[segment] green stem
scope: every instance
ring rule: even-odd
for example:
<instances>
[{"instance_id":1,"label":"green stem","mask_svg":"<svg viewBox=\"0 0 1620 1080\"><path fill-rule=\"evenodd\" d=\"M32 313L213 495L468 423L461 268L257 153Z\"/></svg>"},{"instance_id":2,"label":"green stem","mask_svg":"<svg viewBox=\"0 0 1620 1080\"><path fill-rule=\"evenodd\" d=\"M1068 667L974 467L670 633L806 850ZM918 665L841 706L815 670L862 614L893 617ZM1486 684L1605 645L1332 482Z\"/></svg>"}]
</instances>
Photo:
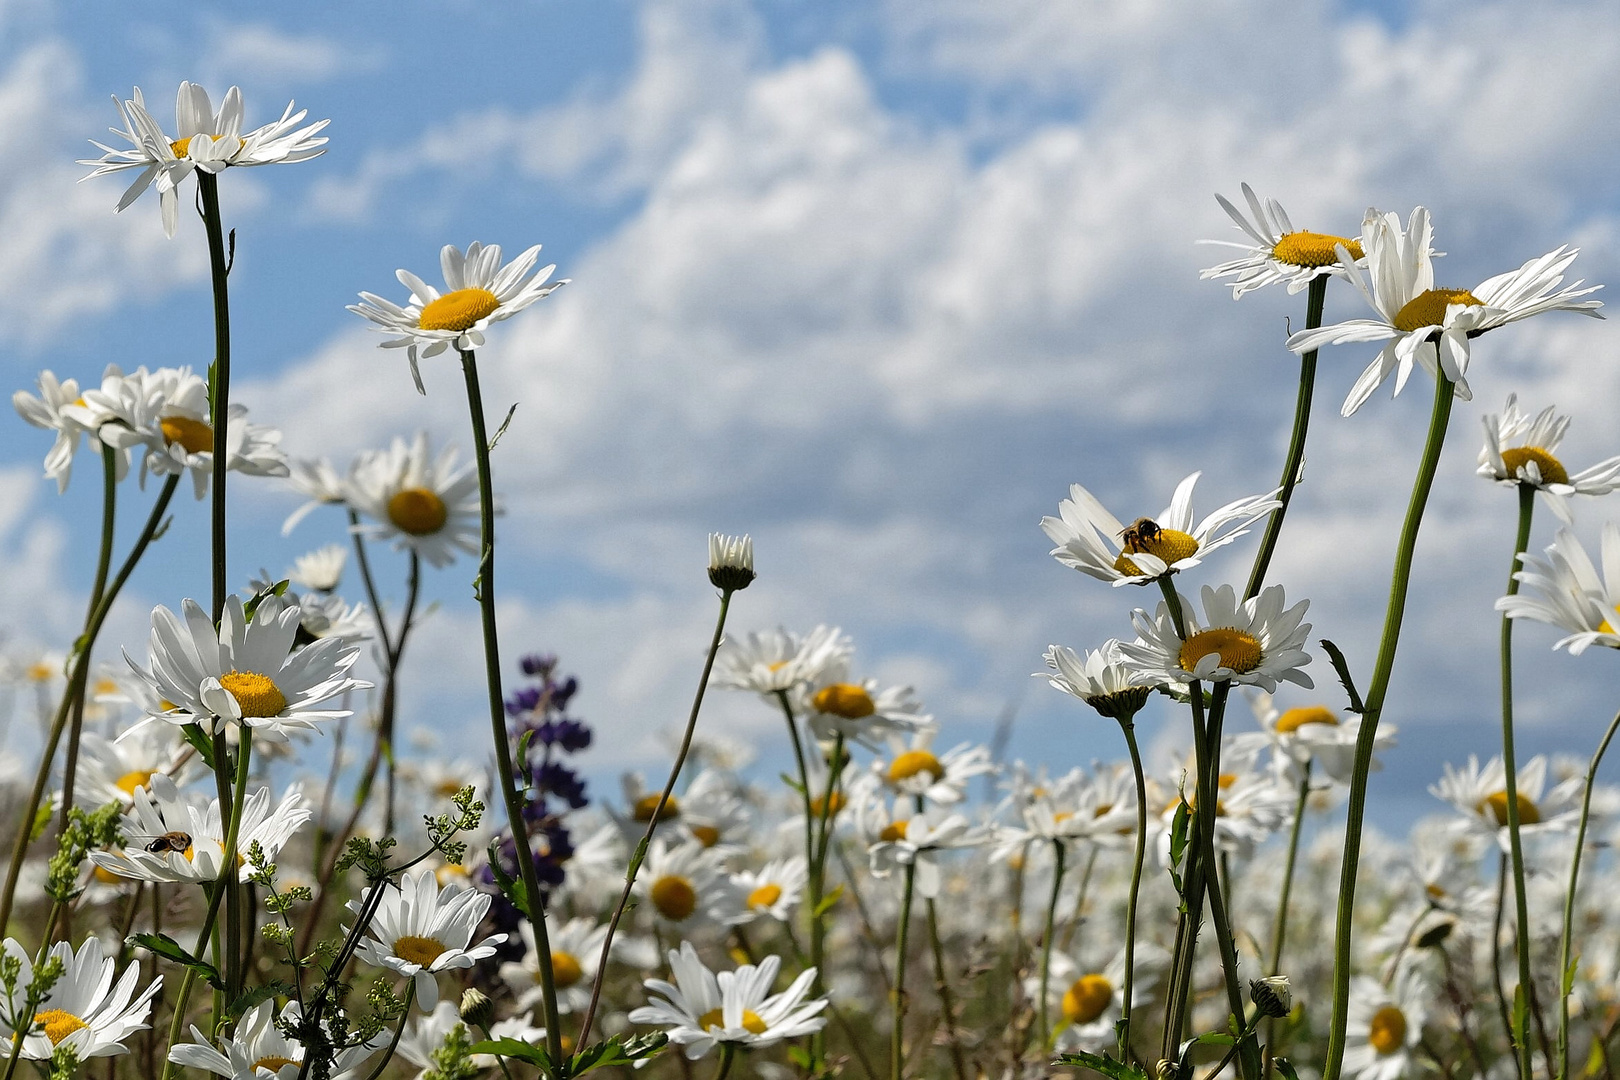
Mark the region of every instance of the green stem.
<instances>
[{"instance_id":1,"label":"green stem","mask_svg":"<svg viewBox=\"0 0 1620 1080\"><path fill-rule=\"evenodd\" d=\"M1442 373L1437 373L1435 394L1427 437L1399 540L1381 641L1359 731L1350 786L1335 932L1333 1012L1329 1024L1329 1046L1322 1080L1339 1080L1345 1048L1352 960L1351 955L1355 891L1367 790L1377 729L1391 676L1402 623L1417 536L1442 449L1454 398L1454 383Z\"/></svg>"},{"instance_id":2,"label":"green stem","mask_svg":"<svg viewBox=\"0 0 1620 1080\"><path fill-rule=\"evenodd\" d=\"M192 953L196 956L202 956L212 936L216 924L221 901L225 893L227 878L223 871L209 892L209 904ZM184 1032L187 1009L195 978L195 970L188 967L183 973L170 1024L168 1043L170 1047L176 1045ZM172 1080L178 1066L172 1061L165 1064L162 1080Z\"/></svg>"},{"instance_id":3,"label":"green stem","mask_svg":"<svg viewBox=\"0 0 1620 1080\"><path fill-rule=\"evenodd\" d=\"M212 554L212 619L217 625L222 615L228 588L226 557L226 479L228 459L228 423L230 367L230 341L227 257L218 197L216 175L198 169L196 173L209 251L215 328L215 359L210 373L209 388L210 422L212 426L212 511L211 516Z\"/></svg>"},{"instance_id":4,"label":"green stem","mask_svg":"<svg viewBox=\"0 0 1620 1080\"><path fill-rule=\"evenodd\" d=\"M1560 955L1560 1015L1557 1040L1558 1046L1558 1080L1566 1080L1569 1067L1569 990L1573 981L1573 926L1577 887L1585 837L1589 821L1592 793L1599 765L1620 726L1620 713L1617 713L1605 733L1588 767L1579 820L1573 853L1564 909Z\"/></svg>"},{"instance_id":5,"label":"green stem","mask_svg":"<svg viewBox=\"0 0 1620 1080\"><path fill-rule=\"evenodd\" d=\"M116 511L117 473L117 451L104 444L102 449L104 485L101 534L96 573L86 614L86 625L100 605L111 561ZM82 685L73 698L64 767L62 804L59 815L59 831L66 828L75 799L76 773L86 693Z\"/></svg>"},{"instance_id":6,"label":"green stem","mask_svg":"<svg viewBox=\"0 0 1620 1080\"><path fill-rule=\"evenodd\" d=\"M1280 974L1289 910L1289 905L1304 817L1310 792L1310 784L1313 761L1307 760L1299 787L1291 829L1283 879L1273 931L1270 961L1267 971L1272 975ZM1267 1018L1265 1070L1269 1076L1272 1066L1277 1026L1276 1018Z\"/></svg>"},{"instance_id":7,"label":"green stem","mask_svg":"<svg viewBox=\"0 0 1620 1080\"><path fill-rule=\"evenodd\" d=\"M729 1042L720 1043L721 1058L716 1071L713 1080L725 1080L732 1066L736 1044Z\"/></svg>"},{"instance_id":8,"label":"green stem","mask_svg":"<svg viewBox=\"0 0 1620 1080\"><path fill-rule=\"evenodd\" d=\"M818 815L818 826L814 839L814 848L809 865L810 915L810 942L811 960L816 972L811 991L811 995L820 995L825 984L825 948L826 914L820 907L825 896L826 861L830 843L834 813L834 800L839 797L839 787L843 771L845 739L840 731L835 735L826 784ZM819 1068L825 1057L826 1038L824 1029L811 1034L809 1048L813 1066Z\"/></svg>"},{"instance_id":9,"label":"green stem","mask_svg":"<svg viewBox=\"0 0 1620 1080\"><path fill-rule=\"evenodd\" d=\"M1131 879L1126 908L1124 980L1122 990L1121 1019L1117 1049L1120 1060L1129 1063L1132 1059L1130 1033L1133 993L1137 909L1147 833L1147 813L1145 775L1134 729L1134 717L1119 720L1130 753L1136 789L1137 817L1137 830Z\"/></svg>"},{"instance_id":10,"label":"green stem","mask_svg":"<svg viewBox=\"0 0 1620 1080\"><path fill-rule=\"evenodd\" d=\"M379 1062L372 1072L368 1074L366 1080L378 1080L394 1055L402 1036L403 1029L409 1019L415 995L415 979L410 979L407 984L407 993L403 1009L394 1033Z\"/></svg>"},{"instance_id":11,"label":"green stem","mask_svg":"<svg viewBox=\"0 0 1620 1080\"><path fill-rule=\"evenodd\" d=\"M240 725L234 794L224 846L223 862L219 880L226 883L226 902L241 895L238 849L241 823L244 812L251 765L252 729L244 722ZM228 938L229 947L225 957L226 967L227 998L234 1000L243 991L244 975L241 960L243 949L240 922Z\"/></svg>"},{"instance_id":12,"label":"green stem","mask_svg":"<svg viewBox=\"0 0 1620 1080\"><path fill-rule=\"evenodd\" d=\"M948 1049L951 1057L956 1080L968 1080L968 1072L959 1037L956 1022L956 1008L950 987L948 973L938 926L937 911L935 900L930 898L926 900L926 908L929 936Z\"/></svg>"},{"instance_id":13,"label":"green stem","mask_svg":"<svg viewBox=\"0 0 1620 1080\"><path fill-rule=\"evenodd\" d=\"M1244 599L1253 598L1261 590L1302 465L1310 414L1318 354L1315 349L1302 355L1293 427L1282 476L1278 498L1281 505L1272 512L1268 520L1244 594ZM1328 276L1315 277L1310 283L1307 301L1306 330L1320 328Z\"/></svg>"},{"instance_id":14,"label":"green stem","mask_svg":"<svg viewBox=\"0 0 1620 1080\"><path fill-rule=\"evenodd\" d=\"M892 1027L890 1063L890 1080L901 1080L903 1063L903 1024L907 1007L905 983L908 950L907 945L915 877L915 861L907 864L905 872L902 902L899 917L897 935L894 988L892 995Z\"/></svg>"},{"instance_id":15,"label":"green stem","mask_svg":"<svg viewBox=\"0 0 1620 1080\"><path fill-rule=\"evenodd\" d=\"M1055 862L1053 873L1053 881L1044 923L1039 978L1038 1014L1040 1019L1038 1029L1042 1049L1048 1045L1050 1037L1049 994L1050 963L1052 954L1055 923L1055 914L1065 869L1066 849L1062 841L1055 838L1052 842Z\"/></svg>"},{"instance_id":16,"label":"green stem","mask_svg":"<svg viewBox=\"0 0 1620 1080\"><path fill-rule=\"evenodd\" d=\"M802 743L797 729L791 703L785 690L776 694L782 708L796 763L805 818L805 839L807 868L815 854L815 826L807 765Z\"/></svg>"}]
</instances>

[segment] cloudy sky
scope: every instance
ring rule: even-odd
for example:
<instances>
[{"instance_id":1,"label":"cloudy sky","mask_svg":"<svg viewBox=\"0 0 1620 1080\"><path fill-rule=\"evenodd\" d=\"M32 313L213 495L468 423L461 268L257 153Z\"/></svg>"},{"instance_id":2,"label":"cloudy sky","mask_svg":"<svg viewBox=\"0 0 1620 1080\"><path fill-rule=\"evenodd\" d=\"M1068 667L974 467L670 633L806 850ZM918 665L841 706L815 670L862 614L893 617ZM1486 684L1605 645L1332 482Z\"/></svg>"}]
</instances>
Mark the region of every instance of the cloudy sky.
<instances>
[{"instance_id":1,"label":"cloudy sky","mask_svg":"<svg viewBox=\"0 0 1620 1080\"><path fill-rule=\"evenodd\" d=\"M1160 510L1179 478L1200 469L1199 512L1276 483L1298 369L1282 343L1304 304L1274 288L1238 302L1196 273L1220 254L1193 242L1233 235L1213 196L1248 182L1285 203L1298 227L1353 233L1365 208L1433 208L1445 284L1467 286L1563 243L1581 245L1580 276L1617 281L1620 26L1597 3L985 2L978 0L544 0L498 5L407 0L380 16L358 6L221 4L158 14L141 5L0 0L0 315L10 327L0 358L12 387L30 387L40 368L93 379L105 363L207 365L212 343L203 233L192 215L165 241L153 195L116 216L117 180L79 184L81 158L116 118L109 96L141 85L161 122L180 79L244 89L249 125L272 120L290 98L331 121L329 153L305 165L229 172L220 190L239 248L232 284L236 395L300 457L350 455L419 429L466 447L464 396L453 362L426 363L427 397L345 306L362 289L397 295L396 266L433 276L443 243L540 244L573 284L495 333L480 357L491 412L519 409L496 455L505 649L557 651L584 683L578 711L599 726L596 776L663 761L661 734L683 718L716 604L702 571L708 530L753 533L761 578L734 606L734 629L838 623L858 641L860 672L914 684L952 741L987 738L999 713L1017 708L1011 753L1061 766L1120 753L1115 729L1029 677L1050 641L1086 648L1125 632L1138 592L1111 589L1055 564L1037 522L1079 481L1126 519ZM1562 458L1575 468L1615 452L1620 346L1612 324L1556 314L1483 338L1442 460L1386 719L1402 730L1373 800L1387 824L1435 805L1424 790L1443 762L1496 746L1496 599L1506 578L1515 500L1473 475L1482 416L1515 390L1532 409L1557 402L1576 418ZM1371 352L1344 345L1324 354L1308 469L1273 572L1366 679L1429 401L1423 380L1342 420L1336 406ZM0 426L0 624L12 649L72 638L94 553L98 487L88 458L64 498L38 477L45 435L16 421ZM423 661L405 676L406 719L450 736L482 727L476 615L466 562L431 576L436 609L413 647ZM1612 654L1552 655L1549 628L1520 631L1521 750L1588 753L1616 700ZM145 610L207 592L205 504L186 504L103 640L144 655ZM342 537L338 516L316 514L284 541L278 525L299 499L276 481L242 480L233 486L233 578ZM780 720L751 700L720 696L705 724L758 745L763 771L781 766ZM1253 547L1241 542L1182 584L1241 580ZM1286 693L1283 705L1343 701L1318 653L1318 694ZM1582 506L1578 531L1590 542L1614 506ZM125 488L125 543L151 496ZM1332 288L1329 319L1360 313L1349 288ZM398 598L404 564L384 556L382 574Z\"/></svg>"}]
</instances>

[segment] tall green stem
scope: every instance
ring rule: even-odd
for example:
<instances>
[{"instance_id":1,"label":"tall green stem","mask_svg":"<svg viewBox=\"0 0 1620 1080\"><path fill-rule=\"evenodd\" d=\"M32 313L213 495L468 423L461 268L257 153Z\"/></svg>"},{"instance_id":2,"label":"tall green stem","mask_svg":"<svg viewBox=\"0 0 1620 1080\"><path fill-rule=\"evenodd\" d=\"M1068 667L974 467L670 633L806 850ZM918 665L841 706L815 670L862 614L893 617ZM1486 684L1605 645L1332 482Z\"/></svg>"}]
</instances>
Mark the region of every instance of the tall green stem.
<instances>
[{"instance_id":1,"label":"tall green stem","mask_svg":"<svg viewBox=\"0 0 1620 1080\"><path fill-rule=\"evenodd\" d=\"M230 366L230 341L227 255L217 192L217 176L198 169L196 174L209 250L215 334L215 358L209 381L210 422L212 426L212 495L211 518L212 594L211 614L216 626L221 618L228 590L226 534L226 482L228 458L228 425Z\"/></svg>"},{"instance_id":2,"label":"tall green stem","mask_svg":"<svg viewBox=\"0 0 1620 1080\"><path fill-rule=\"evenodd\" d=\"M1283 878L1273 930L1270 960L1266 973L1273 975L1280 974L1286 934L1291 893L1304 817L1310 792L1310 785L1313 762L1307 759L1300 783L1293 816ZM1274 1054L1277 1020L1268 1016L1265 1061L1265 1071L1269 1075Z\"/></svg>"},{"instance_id":3,"label":"tall green stem","mask_svg":"<svg viewBox=\"0 0 1620 1080\"><path fill-rule=\"evenodd\" d=\"M1137 830L1130 887L1127 900L1125 932L1125 960L1118 1048L1119 1059L1129 1064L1132 1060L1130 1034L1133 994L1137 907L1147 833L1147 813L1145 776L1132 717L1119 720L1130 753L1136 789Z\"/></svg>"},{"instance_id":4,"label":"tall green stem","mask_svg":"<svg viewBox=\"0 0 1620 1080\"><path fill-rule=\"evenodd\" d=\"M1531 1001L1532 985L1529 924L1521 836L1513 716L1512 664L1512 632L1514 620L1504 613L1501 619L1500 641L1502 729L1505 811L1509 842L1516 920L1515 936L1519 983L1528 1008ZM1519 502L1518 526L1506 593L1510 597L1518 592L1519 582L1515 575L1528 544L1534 507L1535 487L1522 481L1517 487ZM1522 1076L1531 1077L1531 1050L1529 1040L1516 1031L1511 1033Z\"/></svg>"},{"instance_id":5,"label":"tall green stem","mask_svg":"<svg viewBox=\"0 0 1620 1080\"><path fill-rule=\"evenodd\" d=\"M817 816L818 824L814 839L814 849L808 866L810 903L810 954L816 973L811 990L812 995L820 994L825 982L825 950L826 912L821 909L825 894L826 864L836 807L835 800L842 797L839 791L845 757L845 739L841 731L835 735L825 788ZM813 1065L819 1067L825 1056L826 1038L824 1029L812 1034L809 1047Z\"/></svg>"},{"instance_id":6,"label":"tall green stem","mask_svg":"<svg viewBox=\"0 0 1620 1080\"><path fill-rule=\"evenodd\" d=\"M1052 843L1055 861L1052 886L1046 912L1042 942L1042 951L1039 974L1039 996L1037 1005L1039 1018L1038 1031L1043 1052L1050 1042L1049 989L1050 966L1055 926L1055 915L1065 870L1066 848L1061 840L1054 839Z\"/></svg>"},{"instance_id":7,"label":"tall green stem","mask_svg":"<svg viewBox=\"0 0 1620 1080\"><path fill-rule=\"evenodd\" d=\"M87 626L101 602L111 561L116 510L117 474L118 451L104 444L102 448L103 470L103 500L101 533L96 573L86 614ZM76 773L86 693L86 685L79 685L77 694L73 695L64 764L62 804L59 813L59 830L66 828L75 799Z\"/></svg>"},{"instance_id":8,"label":"tall green stem","mask_svg":"<svg viewBox=\"0 0 1620 1080\"><path fill-rule=\"evenodd\" d=\"M239 843L241 822L244 812L251 765L252 730L244 720L239 729L239 747L237 755L234 796L228 822L220 880L226 883L226 900L240 894ZM242 993L244 980L241 959L243 952L242 930L239 923L233 935L228 937L228 950L225 959L227 997L233 1000Z\"/></svg>"},{"instance_id":9,"label":"tall green stem","mask_svg":"<svg viewBox=\"0 0 1620 1080\"><path fill-rule=\"evenodd\" d=\"M1417 536L1442 449L1454 398L1454 383L1442 373L1438 373L1428 433L1399 540L1381 640L1359 730L1350 785L1335 932L1333 1011L1329 1026L1329 1047L1322 1080L1339 1080L1345 1048L1351 972L1354 899L1368 783L1377 729L1391 676L1402 623Z\"/></svg>"},{"instance_id":10,"label":"tall green stem","mask_svg":"<svg viewBox=\"0 0 1620 1080\"><path fill-rule=\"evenodd\" d=\"M903 1027L907 1005L905 984L908 948L908 937L916 870L914 861L906 865L897 934L894 988L892 992L892 1027L890 1063L890 1080L901 1080L903 1067ZM1050 935L1050 920L1047 929Z\"/></svg>"},{"instance_id":11,"label":"tall green stem","mask_svg":"<svg viewBox=\"0 0 1620 1080\"><path fill-rule=\"evenodd\" d=\"M1560 1014L1557 1038L1558 1062L1557 1080L1566 1080L1569 1068L1569 987L1565 980L1573 981L1573 925L1578 881L1596 774L1600 763L1620 726L1620 713L1616 713L1588 766L1583 794L1582 805L1574 846L1564 908L1560 956Z\"/></svg>"},{"instance_id":12,"label":"tall green stem","mask_svg":"<svg viewBox=\"0 0 1620 1080\"><path fill-rule=\"evenodd\" d=\"M950 982L938 925L937 906L933 898L928 898L925 902L930 943L947 1044L956 1080L968 1080L968 1071L957 1027L955 1002L950 987Z\"/></svg>"}]
</instances>

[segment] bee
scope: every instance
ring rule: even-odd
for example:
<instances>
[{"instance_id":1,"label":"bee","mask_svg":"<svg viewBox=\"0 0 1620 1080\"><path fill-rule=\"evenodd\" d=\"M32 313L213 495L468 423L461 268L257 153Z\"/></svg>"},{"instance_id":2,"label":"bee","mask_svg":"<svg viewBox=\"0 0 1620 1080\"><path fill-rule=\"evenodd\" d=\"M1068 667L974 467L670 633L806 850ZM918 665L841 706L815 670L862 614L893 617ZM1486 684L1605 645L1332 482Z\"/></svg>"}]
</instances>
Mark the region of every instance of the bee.
<instances>
[{"instance_id":1,"label":"bee","mask_svg":"<svg viewBox=\"0 0 1620 1080\"><path fill-rule=\"evenodd\" d=\"M144 850L150 853L159 854L168 852L183 853L192 846L192 836L184 831L172 831L156 836L144 845Z\"/></svg>"},{"instance_id":2,"label":"bee","mask_svg":"<svg viewBox=\"0 0 1620 1080\"><path fill-rule=\"evenodd\" d=\"M1161 531L1160 526L1150 518L1140 517L1119 533L1126 552L1136 552L1145 550L1146 546L1159 538Z\"/></svg>"}]
</instances>

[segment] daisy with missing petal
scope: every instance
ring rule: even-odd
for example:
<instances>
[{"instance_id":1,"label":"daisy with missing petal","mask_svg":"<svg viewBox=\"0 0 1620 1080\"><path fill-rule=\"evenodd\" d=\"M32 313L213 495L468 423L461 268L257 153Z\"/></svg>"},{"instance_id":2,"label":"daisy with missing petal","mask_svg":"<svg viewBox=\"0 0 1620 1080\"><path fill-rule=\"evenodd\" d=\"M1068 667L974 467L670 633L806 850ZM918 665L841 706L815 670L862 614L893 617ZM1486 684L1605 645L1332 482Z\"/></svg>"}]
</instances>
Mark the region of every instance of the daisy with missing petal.
<instances>
[{"instance_id":1,"label":"daisy with missing petal","mask_svg":"<svg viewBox=\"0 0 1620 1080\"><path fill-rule=\"evenodd\" d=\"M362 302L347 309L375 323L383 332L401 335L382 342L384 348L406 347L413 379L419 392L425 394L418 365L418 348L422 357L432 357L453 346L463 352L484 345L487 326L511 317L567 283L569 279L547 282L556 265L551 264L533 273L542 246L533 246L502 267L500 246L474 242L464 252L450 244L441 249L441 268L447 291L442 294L410 271L399 269L395 276L412 293L405 307L369 292L360 293Z\"/></svg>"},{"instance_id":2,"label":"daisy with missing petal","mask_svg":"<svg viewBox=\"0 0 1620 1080\"><path fill-rule=\"evenodd\" d=\"M1602 575L1572 532L1561 528L1545 552L1545 560L1528 554L1521 557L1522 568L1513 575L1527 591L1498 599L1494 607L1511 618L1530 618L1569 631L1569 635L1555 642L1554 649L1567 647L1572 655L1578 655L1593 644L1620 649L1620 632L1614 623L1620 623L1620 527L1612 522L1604 524L1601 541Z\"/></svg>"},{"instance_id":3,"label":"daisy with missing petal","mask_svg":"<svg viewBox=\"0 0 1620 1080\"><path fill-rule=\"evenodd\" d=\"M59 1048L71 1048L79 1061L128 1053L122 1042L135 1032L145 1030L152 1000L162 985L161 975L137 995L140 965L131 963L114 984L115 957L107 956L101 940L91 935L76 952L66 941L53 945L48 956L61 962L65 969L36 1010L26 1031L14 1033L0 1022L0 1036L9 1048L20 1033L22 1059L48 1062ZM19 967L15 994L5 1013L15 1018L24 1006L23 996L34 978L29 956L14 939L5 939L4 954Z\"/></svg>"},{"instance_id":4,"label":"daisy with missing petal","mask_svg":"<svg viewBox=\"0 0 1620 1080\"><path fill-rule=\"evenodd\" d=\"M853 656L853 643L839 628L820 625L807 634L801 635L783 629L767 632L750 632L746 637L726 640L718 655L711 683L716 686L753 691L768 699L774 699L776 694L791 690L801 683L817 681L825 670L834 664L845 663Z\"/></svg>"},{"instance_id":5,"label":"daisy with missing petal","mask_svg":"<svg viewBox=\"0 0 1620 1080\"><path fill-rule=\"evenodd\" d=\"M273 596L264 598L249 622L239 596L227 597L220 628L216 630L201 607L189 599L182 604L183 619L161 605L153 610L149 668L141 668L126 656L132 668L171 709L155 716L176 724L198 723L211 734L218 719L230 724L244 723L272 742L286 742L291 730L315 730L318 722L346 717L352 710L320 707L352 690L368 689L371 684L347 676L362 651L354 642L330 636L293 652L301 617L300 607Z\"/></svg>"},{"instance_id":6,"label":"daisy with missing petal","mask_svg":"<svg viewBox=\"0 0 1620 1080\"><path fill-rule=\"evenodd\" d=\"M1344 1060L1345 1076L1351 1080L1399 1080L1423 1069L1415 1053L1422 1042L1422 1031L1432 993L1414 968L1404 965L1389 990L1374 979L1359 975L1353 980L1350 991Z\"/></svg>"},{"instance_id":7,"label":"daisy with missing petal","mask_svg":"<svg viewBox=\"0 0 1620 1080\"><path fill-rule=\"evenodd\" d=\"M1287 347L1300 355L1329 344L1388 341L1355 383L1341 411L1351 416L1392 373L1397 373L1394 393L1399 394L1416 363L1432 374L1442 372L1456 384L1456 395L1466 400L1472 396L1465 376L1470 357L1469 339L1501 326L1552 310L1569 310L1595 317L1602 302L1582 299L1600 286L1581 288L1581 281L1560 290L1564 274L1579 251L1564 247L1527 262L1515 271L1492 277L1471 290L1435 287L1430 246L1432 231L1427 208L1417 207L1403 230L1396 215L1369 210L1362 225L1362 246L1366 253L1371 285L1353 265L1348 276L1377 315L1299 332L1288 338Z\"/></svg>"},{"instance_id":8,"label":"daisy with missing petal","mask_svg":"<svg viewBox=\"0 0 1620 1080\"><path fill-rule=\"evenodd\" d=\"M357 527L360 534L393 541L397 548L412 550L431 565L442 568L455 560L457 550L476 557L479 551L479 501L476 474L471 466L457 467L457 451L449 446L432 460L426 432L419 432L410 443L397 437L387 451L366 452L354 463L348 485L350 504L375 524Z\"/></svg>"},{"instance_id":9,"label":"daisy with missing petal","mask_svg":"<svg viewBox=\"0 0 1620 1080\"><path fill-rule=\"evenodd\" d=\"M744 899L744 910L731 921L737 925L745 925L766 917L785 924L790 923L808 880L807 862L802 855L770 861L757 871L745 870L732 876L733 887Z\"/></svg>"},{"instance_id":10,"label":"daisy with missing petal","mask_svg":"<svg viewBox=\"0 0 1620 1080\"><path fill-rule=\"evenodd\" d=\"M1240 187L1252 214L1252 221L1222 195L1216 194L1217 201L1250 241L1244 242L1205 240L1200 243L1231 247L1244 252L1241 257L1200 271L1200 280L1230 278L1234 299L1273 283L1286 283L1290 295L1303 291L1316 277L1327 275L1346 276L1337 248L1344 247L1352 259L1359 261L1364 257L1359 239L1294 229L1285 211L1274 198L1261 202L1246 182Z\"/></svg>"},{"instance_id":11,"label":"daisy with missing petal","mask_svg":"<svg viewBox=\"0 0 1620 1080\"><path fill-rule=\"evenodd\" d=\"M1573 495L1604 495L1620 487L1620 456L1610 457L1572 476L1554 454L1568 429L1569 416L1556 415L1551 405L1531 419L1520 411L1515 394L1510 394L1503 414L1483 416L1486 439L1479 456L1478 475L1512 487L1525 483L1537 489L1546 503L1566 524L1573 523L1567 499Z\"/></svg>"},{"instance_id":12,"label":"daisy with missing petal","mask_svg":"<svg viewBox=\"0 0 1620 1080\"><path fill-rule=\"evenodd\" d=\"M415 979L417 1005L430 1012L438 1002L437 972L470 968L478 961L495 955L496 946L507 939L504 933L494 934L472 946L473 935L488 912L492 898L486 893L452 884L441 889L431 869L403 875L399 885L383 884L386 891L356 953L367 962ZM348 903L350 911L361 912L365 898Z\"/></svg>"},{"instance_id":13,"label":"daisy with missing petal","mask_svg":"<svg viewBox=\"0 0 1620 1080\"><path fill-rule=\"evenodd\" d=\"M244 1012L230 1036L220 1038L218 1050L194 1024L191 1028L192 1042L175 1044L169 1051L168 1061L184 1066L207 1071L236 1080L295 1080L300 1071L305 1053L304 1045L282 1033L281 1026L294 1026L301 1021L301 1009L297 1001L290 1001L282 1009L278 1026L273 1002L264 1001ZM339 1050L331 1064L333 1080L352 1080L361 1075L358 1067L389 1041L389 1033L383 1030L369 1042Z\"/></svg>"},{"instance_id":14,"label":"daisy with missing petal","mask_svg":"<svg viewBox=\"0 0 1620 1080\"><path fill-rule=\"evenodd\" d=\"M1109 640L1099 649L1088 653L1083 659L1071 649L1060 645L1050 645L1044 656L1050 671L1033 673L1033 677L1046 678L1052 687L1082 700L1105 716L1128 721L1142 708L1153 687L1125 663L1117 640Z\"/></svg>"},{"instance_id":15,"label":"daisy with missing petal","mask_svg":"<svg viewBox=\"0 0 1620 1080\"><path fill-rule=\"evenodd\" d=\"M1310 601L1303 601L1286 610L1283 586L1269 586L1256 597L1239 603L1231 585L1212 588L1206 585L1200 590L1204 616L1201 624L1188 597L1178 596L1188 632L1183 640L1166 604L1161 602L1154 617L1137 608L1131 616L1141 640L1120 644L1123 659L1145 677L1180 688L1192 680L1237 682L1259 686L1272 693L1280 679L1313 689L1314 683L1301 668L1311 660L1303 648L1312 626L1301 621Z\"/></svg>"},{"instance_id":16,"label":"daisy with missing petal","mask_svg":"<svg viewBox=\"0 0 1620 1080\"><path fill-rule=\"evenodd\" d=\"M1194 472L1178 485L1170 505L1155 518L1139 518L1127 527L1117 519L1086 489L1077 483L1071 487L1070 497L1059 504L1060 517L1043 517L1041 527L1056 545L1050 554L1060 562L1092 577L1115 584L1145 584L1163 575L1198 565L1207 553L1245 534L1250 523L1279 506L1276 492L1239 499L1220 508L1194 525L1190 499L1201 472Z\"/></svg>"},{"instance_id":17,"label":"daisy with missing petal","mask_svg":"<svg viewBox=\"0 0 1620 1080\"><path fill-rule=\"evenodd\" d=\"M744 965L731 972L712 973L701 961L690 942L683 942L680 950L666 954L675 983L653 978L646 981L650 1004L631 1011L630 1022L666 1027L671 1042L683 1047L688 1060L702 1059L718 1042L748 1048L769 1046L781 1041L819 1031L827 1021L820 1014L828 1004L825 998L805 1001L816 974L814 967L802 972L783 993L770 994L780 968L780 957L770 955L757 965Z\"/></svg>"},{"instance_id":18,"label":"daisy with missing petal","mask_svg":"<svg viewBox=\"0 0 1620 1080\"><path fill-rule=\"evenodd\" d=\"M78 383L73 379L58 381L53 372L45 369L38 377L39 398L21 389L13 394L14 407L23 420L33 426L55 432L55 440L44 461L44 476L57 482L59 493L64 492L70 480L73 459L84 435L95 435L94 429L86 426L81 415L72 406L81 399Z\"/></svg>"},{"instance_id":19,"label":"daisy with missing petal","mask_svg":"<svg viewBox=\"0 0 1620 1080\"><path fill-rule=\"evenodd\" d=\"M150 777L145 787L136 788L130 809L125 813L119 827L129 845L120 850L90 852L90 859L103 870L118 877L160 882L205 882L217 880L224 862L226 829L217 797L205 809L181 797L173 780L159 773ZM271 861L313 815L303 797L301 785L292 785L272 811L269 788L262 788L247 797L237 840L240 877L245 882L252 870L242 854L256 841Z\"/></svg>"},{"instance_id":20,"label":"daisy with missing petal","mask_svg":"<svg viewBox=\"0 0 1620 1080\"><path fill-rule=\"evenodd\" d=\"M564 921L548 913L546 917L551 963L559 1011L563 1013L582 1011L588 1006L602 948L608 932L607 925L587 916ZM516 1011L529 1013L543 1002L540 959L534 941L532 925L524 919L518 925L526 949L522 962L503 962L498 973L514 994Z\"/></svg>"}]
</instances>

